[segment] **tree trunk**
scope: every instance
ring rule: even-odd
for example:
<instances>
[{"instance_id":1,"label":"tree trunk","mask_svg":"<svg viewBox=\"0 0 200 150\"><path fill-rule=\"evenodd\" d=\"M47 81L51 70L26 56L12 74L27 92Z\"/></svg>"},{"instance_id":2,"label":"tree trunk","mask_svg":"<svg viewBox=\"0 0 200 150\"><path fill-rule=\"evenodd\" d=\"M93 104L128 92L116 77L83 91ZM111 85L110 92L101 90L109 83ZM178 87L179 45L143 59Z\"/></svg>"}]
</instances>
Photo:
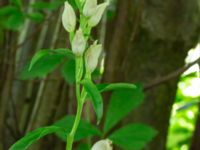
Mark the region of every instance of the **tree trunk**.
<instances>
[{"instance_id":1,"label":"tree trunk","mask_svg":"<svg viewBox=\"0 0 200 150\"><path fill-rule=\"evenodd\" d=\"M161 78L169 73L174 71L184 65L184 61L188 50L197 44L199 26L198 21L194 18L199 18L200 15L198 9L197 0L188 1L186 0L177 0L179 1L168 0L164 2L159 0L135 1L124 0L122 1L118 1L117 13L114 20L108 24L108 27L106 43L106 49L108 49L105 66L104 82L119 82L123 81L136 83L137 82L141 82L144 86L152 82L157 79ZM150 145L145 149L156 150L165 150L165 147L171 109L175 96L177 87L178 77L161 85L145 91L145 100L142 106L141 106L127 117L124 121L124 123L131 122L141 122L149 124L159 131L158 135Z\"/></svg>"},{"instance_id":2,"label":"tree trunk","mask_svg":"<svg viewBox=\"0 0 200 150\"><path fill-rule=\"evenodd\" d=\"M198 112L198 116L195 129L192 140L190 148L190 150L199 150L200 148L200 141L199 143L200 137L200 115Z\"/></svg>"}]
</instances>

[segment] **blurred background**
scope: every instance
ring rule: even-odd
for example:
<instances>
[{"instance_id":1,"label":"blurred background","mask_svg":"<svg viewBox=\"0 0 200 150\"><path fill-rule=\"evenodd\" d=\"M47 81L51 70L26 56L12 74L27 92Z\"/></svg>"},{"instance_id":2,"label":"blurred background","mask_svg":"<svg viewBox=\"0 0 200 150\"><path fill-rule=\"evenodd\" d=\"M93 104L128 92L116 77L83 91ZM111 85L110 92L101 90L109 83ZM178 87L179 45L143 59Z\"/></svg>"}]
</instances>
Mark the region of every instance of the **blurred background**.
<instances>
[{"instance_id":1,"label":"blurred background","mask_svg":"<svg viewBox=\"0 0 200 150\"><path fill-rule=\"evenodd\" d=\"M101 23L93 32L93 37L98 39L104 46L104 52L99 66L100 70L98 73L97 82L129 82L142 84L145 92L145 99L142 105L132 112L122 123L123 124L130 122L139 122L148 124L155 128L158 132L157 137L144 149L149 150L200 150L200 117L199 113L200 99L200 43L200 0L194 0L111 0L109 7L105 14ZM45 76L42 72L38 75L26 71L27 65L34 53L41 49L47 49L64 48L69 47L67 32L63 29L60 18L63 10L63 2L66 0L0 0L0 150L7 150L12 144L26 133L35 128L51 124L67 114L74 114L76 110L76 104L74 100L74 87L71 78L63 72L57 69L52 73ZM33 150L57 150L64 149L64 143L53 137L49 136L34 145ZM75 1L69 0L73 6ZM105 106L108 101L104 100Z\"/></svg>"}]
</instances>

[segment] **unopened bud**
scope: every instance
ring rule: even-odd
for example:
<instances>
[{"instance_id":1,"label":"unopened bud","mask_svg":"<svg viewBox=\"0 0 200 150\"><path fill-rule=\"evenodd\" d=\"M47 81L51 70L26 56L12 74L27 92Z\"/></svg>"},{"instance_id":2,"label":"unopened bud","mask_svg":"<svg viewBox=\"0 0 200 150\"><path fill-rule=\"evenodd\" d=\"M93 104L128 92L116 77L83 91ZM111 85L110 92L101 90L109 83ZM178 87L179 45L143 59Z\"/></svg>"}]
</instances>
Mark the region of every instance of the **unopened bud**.
<instances>
[{"instance_id":1,"label":"unopened bud","mask_svg":"<svg viewBox=\"0 0 200 150\"><path fill-rule=\"evenodd\" d=\"M72 50L74 54L78 56L82 56L85 50L86 46L86 41L84 37L83 33L81 29L77 30L74 37L72 41Z\"/></svg>"},{"instance_id":2,"label":"unopened bud","mask_svg":"<svg viewBox=\"0 0 200 150\"><path fill-rule=\"evenodd\" d=\"M76 24L76 15L72 6L66 1L64 5L64 10L62 16L62 23L66 31L71 32L73 32L75 30Z\"/></svg>"},{"instance_id":3,"label":"unopened bud","mask_svg":"<svg viewBox=\"0 0 200 150\"><path fill-rule=\"evenodd\" d=\"M95 13L97 6L97 0L86 0L83 10L83 12L84 16L89 17L90 17Z\"/></svg>"},{"instance_id":4,"label":"unopened bud","mask_svg":"<svg viewBox=\"0 0 200 150\"><path fill-rule=\"evenodd\" d=\"M97 6L95 13L92 15L88 22L88 25L91 27L93 27L97 25L100 21L104 12L104 11L108 5L108 3L106 2L104 3L103 3Z\"/></svg>"},{"instance_id":5,"label":"unopened bud","mask_svg":"<svg viewBox=\"0 0 200 150\"><path fill-rule=\"evenodd\" d=\"M96 44L96 41L94 44L90 46L86 53L85 57L86 65L86 70L87 70L91 73L94 71L97 66L99 57L101 53L102 49L102 45L100 44Z\"/></svg>"},{"instance_id":6,"label":"unopened bud","mask_svg":"<svg viewBox=\"0 0 200 150\"><path fill-rule=\"evenodd\" d=\"M101 140L95 143L92 148L91 150L113 150L112 143L113 142L108 139L104 140Z\"/></svg>"}]
</instances>

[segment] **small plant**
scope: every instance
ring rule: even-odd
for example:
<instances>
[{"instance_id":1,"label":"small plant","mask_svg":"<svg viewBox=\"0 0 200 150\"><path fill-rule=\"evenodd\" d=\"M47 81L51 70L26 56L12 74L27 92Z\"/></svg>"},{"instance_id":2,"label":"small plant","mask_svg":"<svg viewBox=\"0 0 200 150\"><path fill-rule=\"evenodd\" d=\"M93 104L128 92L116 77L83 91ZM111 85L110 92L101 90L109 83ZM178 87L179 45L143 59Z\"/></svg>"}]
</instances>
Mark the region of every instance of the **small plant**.
<instances>
[{"instance_id":1,"label":"small plant","mask_svg":"<svg viewBox=\"0 0 200 150\"><path fill-rule=\"evenodd\" d=\"M44 127L34 130L18 141L9 150L25 150L35 141L44 136L51 133L55 133L60 137L66 141L66 150L72 150L74 141L79 141L84 138L88 137L97 136L102 140L96 143L92 148L92 150L100 150L103 145L107 144L108 150L113 148L108 144L113 143L124 149L130 150L135 149L140 149L144 147L146 143L152 139L156 135L156 131L146 125L140 124L130 124L113 131L113 129L119 122L123 118L142 102L143 96L142 88L133 84L124 83L102 84L95 84L92 78L92 74L95 70L97 68L98 60L102 50L102 46L97 40L93 41L90 40L91 29L96 26L100 21L104 11L108 5L108 3L97 4L97 0L75 0L76 8L77 6L79 12L77 14L70 3L67 0L64 4L64 11L62 17L62 22L65 29L69 34L70 39L71 49L42 50L36 53L32 60L27 70L22 73L22 77L26 78L28 76L34 77L43 76L55 69L60 64L64 64L61 71L66 80L75 78L76 91L77 109L76 116L67 116L50 126ZM113 91L110 100L103 127L103 131L88 122L81 119L82 110L84 105L88 99L92 100L93 107L97 117L97 125L100 124L103 114L103 101L101 93L108 91ZM79 149L83 149L84 144L79 145ZM91 149L90 145L86 143L86 148ZM75 74L71 73L74 68ZM74 66L72 62L76 62ZM79 19L77 16L79 13Z\"/></svg>"}]
</instances>

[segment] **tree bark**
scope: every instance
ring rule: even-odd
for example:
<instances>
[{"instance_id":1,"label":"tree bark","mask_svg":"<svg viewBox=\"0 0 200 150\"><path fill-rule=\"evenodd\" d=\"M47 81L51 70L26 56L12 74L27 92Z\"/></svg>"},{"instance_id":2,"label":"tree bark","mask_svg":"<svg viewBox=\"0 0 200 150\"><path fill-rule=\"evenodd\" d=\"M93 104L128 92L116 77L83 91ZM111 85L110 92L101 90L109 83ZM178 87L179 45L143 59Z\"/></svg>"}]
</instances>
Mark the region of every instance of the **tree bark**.
<instances>
[{"instance_id":1,"label":"tree bark","mask_svg":"<svg viewBox=\"0 0 200 150\"><path fill-rule=\"evenodd\" d=\"M195 130L193 134L192 142L191 143L190 150L199 150L200 148L200 141L199 143L200 137L200 115L198 112L198 117L197 118Z\"/></svg>"}]
</instances>

